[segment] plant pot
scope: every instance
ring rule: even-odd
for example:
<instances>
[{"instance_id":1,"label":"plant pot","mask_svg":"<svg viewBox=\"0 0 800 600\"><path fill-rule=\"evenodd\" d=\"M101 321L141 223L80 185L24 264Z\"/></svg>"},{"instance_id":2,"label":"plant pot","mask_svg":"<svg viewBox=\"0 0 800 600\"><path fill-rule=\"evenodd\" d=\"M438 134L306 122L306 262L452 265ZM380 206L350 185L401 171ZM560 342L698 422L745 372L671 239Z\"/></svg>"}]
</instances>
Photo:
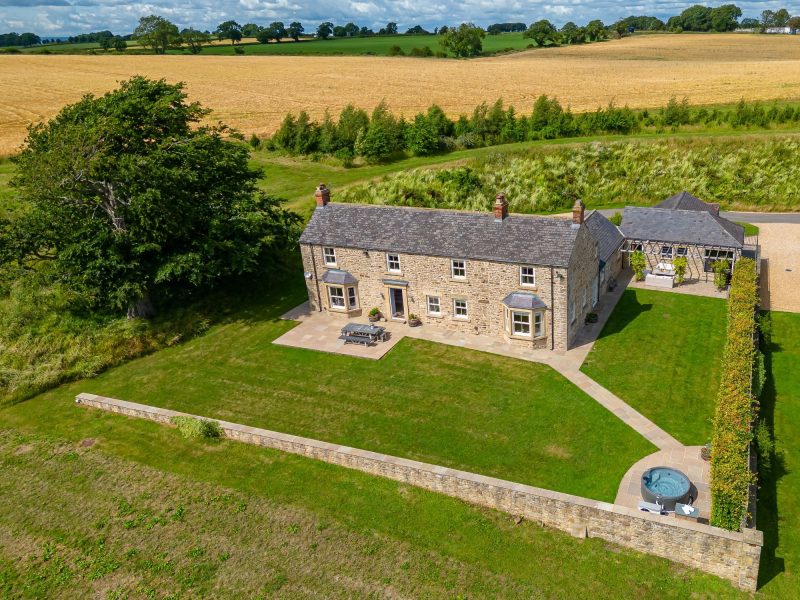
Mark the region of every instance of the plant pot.
<instances>
[{"instance_id":1,"label":"plant pot","mask_svg":"<svg viewBox=\"0 0 800 600\"><path fill-rule=\"evenodd\" d=\"M381 317L380 313L376 315L369 315L368 318L369 322L375 323L376 322L380 321Z\"/></svg>"},{"instance_id":2,"label":"plant pot","mask_svg":"<svg viewBox=\"0 0 800 600\"><path fill-rule=\"evenodd\" d=\"M417 327L421 325L421 320L417 319L410 319L408 323L410 327Z\"/></svg>"}]
</instances>

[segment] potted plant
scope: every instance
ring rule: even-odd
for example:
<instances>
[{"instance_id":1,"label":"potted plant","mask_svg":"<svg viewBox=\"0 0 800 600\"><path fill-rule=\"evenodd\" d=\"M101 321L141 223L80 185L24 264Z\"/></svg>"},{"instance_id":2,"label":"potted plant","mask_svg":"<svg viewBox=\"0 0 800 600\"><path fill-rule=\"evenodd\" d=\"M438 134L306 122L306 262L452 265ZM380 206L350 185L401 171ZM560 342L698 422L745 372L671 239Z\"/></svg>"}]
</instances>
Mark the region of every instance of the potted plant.
<instances>
[{"instance_id":1,"label":"potted plant","mask_svg":"<svg viewBox=\"0 0 800 600\"><path fill-rule=\"evenodd\" d=\"M673 263L675 274L675 282L678 284L682 284L685 280L685 276L687 268L687 256L679 256L674 259Z\"/></svg>"},{"instance_id":2,"label":"potted plant","mask_svg":"<svg viewBox=\"0 0 800 600\"><path fill-rule=\"evenodd\" d=\"M730 265L728 261L720 259L715 261L712 265L712 269L714 273L714 284L718 290L722 290L728 285L728 277L730 273Z\"/></svg>"},{"instance_id":3,"label":"potted plant","mask_svg":"<svg viewBox=\"0 0 800 600\"><path fill-rule=\"evenodd\" d=\"M635 251L630 257L630 265L634 272L636 282L637 281L641 281L645 279L645 271L647 264L645 255L640 251Z\"/></svg>"},{"instance_id":4,"label":"potted plant","mask_svg":"<svg viewBox=\"0 0 800 600\"><path fill-rule=\"evenodd\" d=\"M595 312L591 312L586 315L585 322L588 323L597 323L599 318L597 313Z\"/></svg>"},{"instance_id":5,"label":"potted plant","mask_svg":"<svg viewBox=\"0 0 800 600\"><path fill-rule=\"evenodd\" d=\"M382 315L379 308L375 307L369 311L368 316L368 320L371 322L377 322L381 319Z\"/></svg>"},{"instance_id":6,"label":"potted plant","mask_svg":"<svg viewBox=\"0 0 800 600\"><path fill-rule=\"evenodd\" d=\"M410 314L409 315L409 326L414 327L416 327L421 325L421 321L418 317L418 316L412 313Z\"/></svg>"}]
</instances>

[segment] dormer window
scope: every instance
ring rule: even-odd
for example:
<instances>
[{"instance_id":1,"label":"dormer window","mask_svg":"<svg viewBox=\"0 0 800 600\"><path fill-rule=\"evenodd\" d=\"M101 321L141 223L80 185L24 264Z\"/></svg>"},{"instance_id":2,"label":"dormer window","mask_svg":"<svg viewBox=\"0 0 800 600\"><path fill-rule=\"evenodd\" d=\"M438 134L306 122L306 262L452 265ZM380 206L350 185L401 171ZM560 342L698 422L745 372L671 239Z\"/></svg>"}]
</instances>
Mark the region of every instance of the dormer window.
<instances>
[{"instance_id":1,"label":"dormer window","mask_svg":"<svg viewBox=\"0 0 800 600\"><path fill-rule=\"evenodd\" d=\"M387 268L388 272L393 273L401 273L401 267L399 254L393 253L387 253L386 257L387 263Z\"/></svg>"},{"instance_id":2,"label":"dormer window","mask_svg":"<svg viewBox=\"0 0 800 600\"><path fill-rule=\"evenodd\" d=\"M324 262L326 266L336 266L337 263L335 249L332 247L324 247L323 252Z\"/></svg>"}]
</instances>

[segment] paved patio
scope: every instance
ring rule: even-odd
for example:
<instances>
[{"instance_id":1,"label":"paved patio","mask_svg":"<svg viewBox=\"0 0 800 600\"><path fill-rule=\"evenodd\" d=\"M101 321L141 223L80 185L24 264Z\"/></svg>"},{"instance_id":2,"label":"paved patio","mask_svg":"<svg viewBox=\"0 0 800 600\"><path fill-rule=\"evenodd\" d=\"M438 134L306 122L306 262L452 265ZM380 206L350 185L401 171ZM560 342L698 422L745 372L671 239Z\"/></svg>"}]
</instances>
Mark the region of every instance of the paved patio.
<instances>
[{"instance_id":1,"label":"paved patio","mask_svg":"<svg viewBox=\"0 0 800 600\"><path fill-rule=\"evenodd\" d=\"M636 509L641 498L641 476L644 471L652 467L665 466L679 470L686 474L693 485L694 506L698 508L701 522L707 522L710 515L710 496L709 492L710 472L710 462L703 460L700 456L701 446L679 446L667 450L663 450L650 455L640 460L631 467L623 478L615 500L615 504ZM662 517L666 519L676 518L672 514Z\"/></svg>"},{"instance_id":2,"label":"paved patio","mask_svg":"<svg viewBox=\"0 0 800 600\"><path fill-rule=\"evenodd\" d=\"M635 289L643 289L670 292L675 293L726 299L728 296L728 290L718 291L710 276L709 281L699 280L686 281L683 283L672 288L666 288L648 285L643 281L638 282L631 279L629 287Z\"/></svg>"}]
</instances>

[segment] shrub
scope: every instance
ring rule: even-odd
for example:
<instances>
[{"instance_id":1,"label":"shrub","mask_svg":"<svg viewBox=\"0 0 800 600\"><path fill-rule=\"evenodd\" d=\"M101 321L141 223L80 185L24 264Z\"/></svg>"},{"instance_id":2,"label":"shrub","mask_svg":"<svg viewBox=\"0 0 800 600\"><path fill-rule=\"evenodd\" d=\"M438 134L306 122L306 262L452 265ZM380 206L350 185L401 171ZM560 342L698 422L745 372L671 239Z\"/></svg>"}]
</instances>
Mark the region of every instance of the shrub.
<instances>
[{"instance_id":1,"label":"shrub","mask_svg":"<svg viewBox=\"0 0 800 600\"><path fill-rule=\"evenodd\" d=\"M724 289L728 282L728 276L730 272L730 263L726 260L716 260L712 265L712 269L714 273L714 285L720 290Z\"/></svg>"},{"instance_id":2,"label":"shrub","mask_svg":"<svg viewBox=\"0 0 800 600\"><path fill-rule=\"evenodd\" d=\"M245 49L242 47L237 45L237 46L234 47L234 53L237 55L244 55L245 53Z\"/></svg>"},{"instance_id":3,"label":"shrub","mask_svg":"<svg viewBox=\"0 0 800 600\"><path fill-rule=\"evenodd\" d=\"M222 437L222 429L217 421L203 419L186 416L176 416L171 419L172 424L175 425L178 430L185 439L193 438L216 439Z\"/></svg>"},{"instance_id":4,"label":"shrub","mask_svg":"<svg viewBox=\"0 0 800 600\"><path fill-rule=\"evenodd\" d=\"M630 265L634 272L636 281L641 281L645 278L646 258L642 251L636 251L630 255Z\"/></svg>"},{"instance_id":5,"label":"shrub","mask_svg":"<svg viewBox=\"0 0 800 600\"><path fill-rule=\"evenodd\" d=\"M254 133L253 133L250 138L249 140L249 144L252 148L256 149L260 148L261 144L261 141L259 137Z\"/></svg>"},{"instance_id":6,"label":"shrub","mask_svg":"<svg viewBox=\"0 0 800 600\"><path fill-rule=\"evenodd\" d=\"M622 213L618 211L616 211L610 218L609 216L609 221L618 227L621 225L623 217Z\"/></svg>"},{"instance_id":7,"label":"shrub","mask_svg":"<svg viewBox=\"0 0 800 600\"><path fill-rule=\"evenodd\" d=\"M754 479L749 467L749 447L753 437L751 428L757 412L757 404L752 395L753 376L756 353L754 341L758 292L755 264L752 259L741 259L737 264L732 277L728 311L727 337L723 357L723 367L714 420L711 460L711 525L735 531L740 529L746 515L749 487Z\"/></svg>"},{"instance_id":8,"label":"shrub","mask_svg":"<svg viewBox=\"0 0 800 600\"><path fill-rule=\"evenodd\" d=\"M433 56L433 51L427 46L422 47L424 48L419 48L415 47L409 52L410 56L419 57L429 57Z\"/></svg>"},{"instance_id":9,"label":"shrub","mask_svg":"<svg viewBox=\"0 0 800 600\"><path fill-rule=\"evenodd\" d=\"M772 465L772 459L774 452L774 442L769 428L764 419L760 419L755 429L755 439L758 452L759 469L768 471Z\"/></svg>"},{"instance_id":10,"label":"shrub","mask_svg":"<svg viewBox=\"0 0 800 600\"><path fill-rule=\"evenodd\" d=\"M674 259L673 264L675 272L676 278L676 282L679 284L684 283L687 266L687 257L683 256L679 256Z\"/></svg>"},{"instance_id":11,"label":"shrub","mask_svg":"<svg viewBox=\"0 0 800 600\"><path fill-rule=\"evenodd\" d=\"M405 56L405 52L403 50L400 46L395 45L395 46L390 47L388 51L388 56Z\"/></svg>"}]
</instances>

